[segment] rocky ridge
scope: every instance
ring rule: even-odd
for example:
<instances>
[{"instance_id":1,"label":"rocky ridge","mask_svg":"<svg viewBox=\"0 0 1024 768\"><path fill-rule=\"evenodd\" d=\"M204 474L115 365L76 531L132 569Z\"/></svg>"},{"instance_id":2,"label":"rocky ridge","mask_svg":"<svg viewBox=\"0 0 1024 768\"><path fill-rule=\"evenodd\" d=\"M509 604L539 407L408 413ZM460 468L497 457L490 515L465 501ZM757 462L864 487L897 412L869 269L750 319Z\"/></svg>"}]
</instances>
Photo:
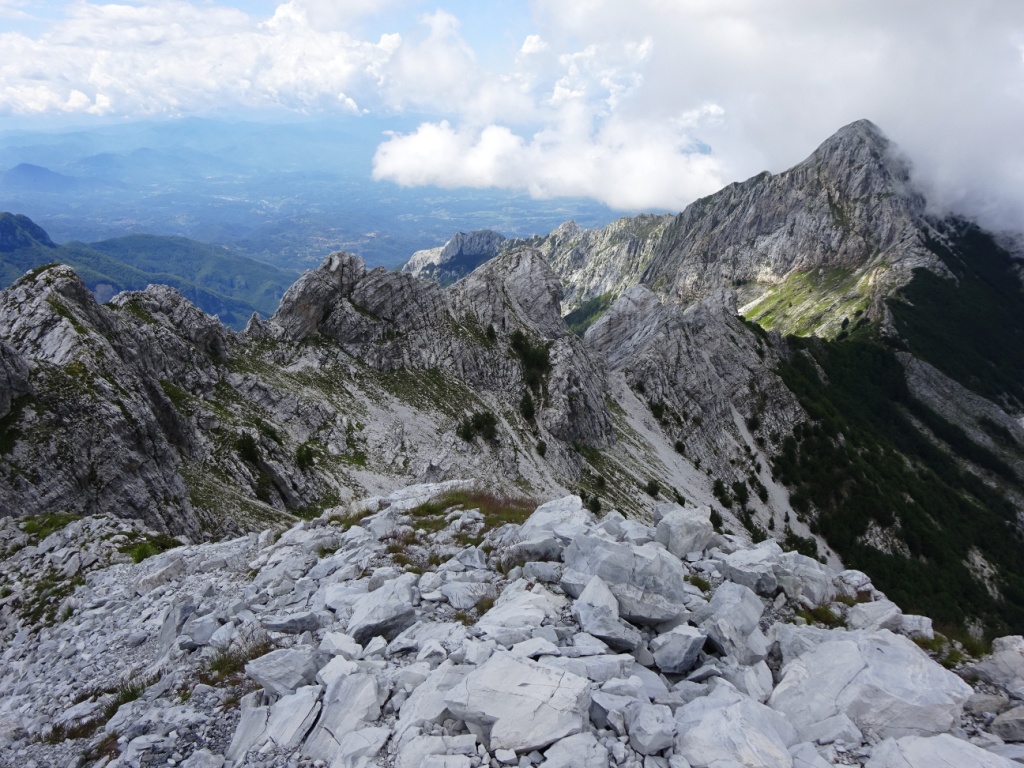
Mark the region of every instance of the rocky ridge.
<instances>
[{"instance_id":1,"label":"rocky ridge","mask_svg":"<svg viewBox=\"0 0 1024 768\"><path fill-rule=\"evenodd\" d=\"M415 252L403 267L401 271L415 276L433 279L442 285L447 285L455 282L488 260L498 255L507 239L498 233L488 230L479 230L467 233L457 232L444 246Z\"/></svg>"},{"instance_id":2,"label":"rocky ridge","mask_svg":"<svg viewBox=\"0 0 1024 768\"><path fill-rule=\"evenodd\" d=\"M891 332L891 318L884 302L912 279L914 270L924 268L946 276L948 269L924 244L925 237L942 239L941 228L928 218L924 198L911 183L909 166L877 126L865 119L841 128L803 162L777 175L765 172L692 203L677 216L644 214L619 220L602 229L584 230L570 221L543 237L503 241L501 248L537 247L565 285L565 309L572 310L601 299L607 305L632 285L641 284L672 301L692 302L725 288L738 290L743 315L779 332L833 338L843 330L842 321L867 318ZM422 254L407 269L420 270L420 262L440 263L441 256ZM453 261L447 267L450 273L459 266Z\"/></svg>"},{"instance_id":3,"label":"rocky ridge","mask_svg":"<svg viewBox=\"0 0 1024 768\"><path fill-rule=\"evenodd\" d=\"M800 554L715 533L706 508L660 505L649 525L612 513L596 519L575 495L512 511L461 481L405 489L333 509L280 533L269 530L218 543L176 547L133 564L118 549L142 530L129 523L96 517L65 522L34 543L8 518L0 534L15 549L2 562L7 580L48 566L79 577L78 586L64 594L58 619L16 619L11 594L0 600L3 647L0 678L0 765L199 766L590 766L810 768L841 764L883 768L922 768L953 760L958 764L1007 768L1024 759L1021 698L1024 694L1024 639L996 640L992 657L948 671L928 656L940 651L954 664L954 647L937 639L927 618L903 614L858 571L836 571Z\"/></svg>"},{"instance_id":4,"label":"rocky ridge","mask_svg":"<svg viewBox=\"0 0 1024 768\"><path fill-rule=\"evenodd\" d=\"M610 377L600 353L569 332L560 314L560 282L535 250L505 252L447 290L430 281L366 267L351 254L333 254L294 284L270 320L253 319L244 334L234 334L165 286L124 293L99 306L70 268L56 266L32 272L0 296L1 371L0 404L6 403L0 500L21 515L110 513L142 520L155 529L197 540L260 526L293 513L306 514L365 492L381 492L402 483L473 474L512 494L561 492L580 487L626 509L638 508L632 489L656 477L671 500L671 487L704 504L711 500L711 471L738 480L737 457L752 450L720 439L718 422L693 420L686 430L703 471L671 448L681 431L667 432L615 369ZM729 383L705 378L679 395L696 415L720 411ZM704 323L687 337L694 347L710 347L719 329ZM478 413L494 418L491 436L464 432ZM730 333L754 338L738 325Z\"/></svg>"}]
</instances>

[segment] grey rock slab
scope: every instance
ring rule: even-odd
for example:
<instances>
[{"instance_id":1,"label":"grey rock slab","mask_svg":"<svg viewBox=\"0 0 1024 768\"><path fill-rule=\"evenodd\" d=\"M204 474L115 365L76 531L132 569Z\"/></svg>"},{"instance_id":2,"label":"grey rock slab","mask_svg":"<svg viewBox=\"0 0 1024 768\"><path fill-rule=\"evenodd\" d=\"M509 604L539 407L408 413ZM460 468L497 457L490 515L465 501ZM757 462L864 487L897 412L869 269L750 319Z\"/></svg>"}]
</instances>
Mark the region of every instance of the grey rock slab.
<instances>
[{"instance_id":1,"label":"grey rock slab","mask_svg":"<svg viewBox=\"0 0 1024 768\"><path fill-rule=\"evenodd\" d=\"M626 707L635 702L637 698L600 691L594 691L591 696L591 702L589 710L590 719L595 726L602 729L609 728L614 729L618 735L626 735L625 716Z\"/></svg>"},{"instance_id":2,"label":"grey rock slab","mask_svg":"<svg viewBox=\"0 0 1024 768\"><path fill-rule=\"evenodd\" d=\"M313 682L318 670L316 649L306 646L276 650L248 662L245 667L246 675L269 692L279 696L291 694L298 688Z\"/></svg>"},{"instance_id":3,"label":"grey rock slab","mask_svg":"<svg viewBox=\"0 0 1024 768\"><path fill-rule=\"evenodd\" d=\"M653 654L655 663L660 670L667 674L684 674L690 671L696 664L706 639L703 633L695 627L682 625L658 636L650 642L650 649Z\"/></svg>"},{"instance_id":4,"label":"grey rock slab","mask_svg":"<svg viewBox=\"0 0 1024 768\"><path fill-rule=\"evenodd\" d=\"M348 635L343 632L327 632L324 636L319 647L320 651L331 655L338 656L348 659L358 659L362 652L362 646Z\"/></svg>"},{"instance_id":5,"label":"grey rock slab","mask_svg":"<svg viewBox=\"0 0 1024 768\"><path fill-rule=\"evenodd\" d=\"M630 744L634 750L643 755L654 755L674 745L675 723L672 711L668 706L638 702L633 702L625 709L625 721Z\"/></svg>"},{"instance_id":6,"label":"grey rock slab","mask_svg":"<svg viewBox=\"0 0 1024 768\"><path fill-rule=\"evenodd\" d=\"M422 768L472 768L473 762L470 757L463 755L431 755L423 758L419 765Z\"/></svg>"},{"instance_id":7,"label":"grey rock slab","mask_svg":"<svg viewBox=\"0 0 1024 768\"><path fill-rule=\"evenodd\" d=\"M553 535L566 544L580 532L594 525L596 521L592 513L583 506L582 499L576 495L572 495L550 501L538 507L520 527L519 536L524 540Z\"/></svg>"},{"instance_id":8,"label":"grey rock slab","mask_svg":"<svg viewBox=\"0 0 1024 768\"><path fill-rule=\"evenodd\" d=\"M441 586L439 591L453 608L460 610L467 610L472 608L484 598L494 598L496 593L494 586L488 583L450 582Z\"/></svg>"},{"instance_id":9,"label":"grey rock slab","mask_svg":"<svg viewBox=\"0 0 1024 768\"><path fill-rule=\"evenodd\" d=\"M541 626L545 619L555 620L559 618L564 599L554 594L540 585L531 586L526 580L520 580L507 585L495 603L477 622L477 627L486 633L492 633L501 629L530 629Z\"/></svg>"},{"instance_id":10,"label":"grey rock slab","mask_svg":"<svg viewBox=\"0 0 1024 768\"><path fill-rule=\"evenodd\" d=\"M430 673L425 680L414 689L409 697L403 702L395 728L396 738L400 738L410 728L442 723L450 715L446 698L450 691L471 671L472 667L465 665L457 665L450 660L446 660Z\"/></svg>"},{"instance_id":11,"label":"grey rock slab","mask_svg":"<svg viewBox=\"0 0 1024 768\"><path fill-rule=\"evenodd\" d=\"M1017 698L1024 698L1024 637L1018 635L998 638L992 642L992 655L970 668L981 680L1004 688Z\"/></svg>"},{"instance_id":12,"label":"grey rock slab","mask_svg":"<svg viewBox=\"0 0 1024 768\"><path fill-rule=\"evenodd\" d=\"M812 743L805 742L791 747L790 752L793 762L793 768L829 768L830 764L820 756Z\"/></svg>"},{"instance_id":13,"label":"grey rock slab","mask_svg":"<svg viewBox=\"0 0 1024 768\"><path fill-rule=\"evenodd\" d=\"M789 599L813 606L825 605L836 598L836 589L833 582L834 572L826 566L811 558L796 552L785 552L778 556L775 572L779 585Z\"/></svg>"},{"instance_id":14,"label":"grey rock slab","mask_svg":"<svg viewBox=\"0 0 1024 768\"><path fill-rule=\"evenodd\" d=\"M1018 707L999 714L990 725L990 731L1005 741L1010 742L1024 742L1024 707Z\"/></svg>"},{"instance_id":15,"label":"grey rock slab","mask_svg":"<svg viewBox=\"0 0 1024 768\"><path fill-rule=\"evenodd\" d=\"M525 563L522 567L524 578L550 584L557 584L561 578L561 566L557 563L533 561Z\"/></svg>"},{"instance_id":16,"label":"grey rock slab","mask_svg":"<svg viewBox=\"0 0 1024 768\"><path fill-rule=\"evenodd\" d=\"M514 657L507 653L499 652L494 654L482 665L471 672L447 694L446 699L449 710L459 719L490 728L487 748L492 749L512 749L520 753L543 748L560 739L584 731L589 705L589 684L586 679L568 672L556 670L531 661Z\"/></svg>"},{"instance_id":17,"label":"grey rock slab","mask_svg":"<svg viewBox=\"0 0 1024 768\"><path fill-rule=\"evenodd\" d=\"M284 696L271 706L266 727L267 736L279 747L290 749L297 747L308 733L320 711L320 699L321 686L317 685L302 686L293 694Z\"/></svg>"},{"instance_id":18,"label":"grey rock slab","mask_svg":"<svg viewBox=\"0 0 1024 768\"><path fill-rule=\"evenodd\" d=\"M260 704L260 692L253 692L243 697L240 703L240 719L236 727L229 746L225 754L227 759L235 761L244 756L249 750L261 747L267 741L266 728L269 715L269 707Z\"/></svg>"},{"instance_id":19,"label":"grey rock slab","mask_svg":"<svg viewBox=\"0 0 1024 768\"><path fill-rule=\"evenodd\" d=\"M269 631L291 634L300 634L304 632L315 632L320 626L320 618L314 610L284 615L268 616L261 618L264 627Z\"/></svg>"},{"instance_id":20,"label":"grey rock slab","mask_svg":"<svg viewBox=\"0 0 1024 768\"><path fill-rule=\"evenodd\" d=\"M947 734L941 734L933 737L909 736L898 739L887 739L876 745L872 750L871 757L866 764L866 768L935 768L949 766L977 768L1018 768L1019 764Z\"/></svg>"},{"instance_id":21,"label":"grey rock slab","mask_svg":"<svg viewBox=\"0 0 1024 768\"><path fill-rule=\"evenodd\" d=\"M656 512L661 518L657 523L655 540L663 545L673 554L681 559L689 553L702 551L710 545L716 536L710 517L710 507L704 507L689 509L674 505L659 505Z\"/></svg>"},{"instance_id":22,"label":"grey rock slab","mask_svg":"<svg viewBox=\"0 0 1024 768\"><path fill-rule=\"evenodd\" d=\"M613 593L601 578L595 575L573 604L573 613L584 631L602 640L616 650L634 650L642 644L643 638L637 629L622 621L619 616L618 602Z\"/></svg>"},{"instance_id":23,"label":"grey rock slab","mask_svg":"<svg viewBox=\"0 0 1024 768\"><path fill-rule=\"evenodd\" d=\"M732 582L742 585L761 595L773 596L779 586L776 570L782 550L774 540L770 539L750 549L742 549L721 558L719 568L725 578Z\"/></svg>"},{"instance_id":24,"label":"grey rock slab","mask_svg":"<svg viewBox=\"0 0 1024 768\"><path fill-rule=\"evenodd\" d=\"M832 638L815 646L787 664L782 671L782 677L769 700L769 706L785 715L801 734L822 721L843 712L862 730L870 729L884 738L944 733L958 725L963 704L973 692L968 685L933 661L908 639L885 630L874 632L834 632Z\"/></svg>"},{"instance_id":25,"label":"grey rock slab","mask_svg":"<svg viewBox=\"0 0 1024 768\"><path fill-rule=\"evenodd\" d=\"M564 566L561 585L572 597L579 597L594 575L598 576L608 585L618 602L620 616L628 621L649 624L659 624L675 618L683 611L682 597L685 593L685 571L679 559L658 544L647 544L636 547L606 539L596 534L584 533L575 538L564 551Z\"/></svg>"},{"instance_id":26,"label":"grey rock slab","mask_svg":"<svg viewBox=\"0 0 1024 768\"><path fill-rule=\"evenodd\" d=\"M391 729L384 727L370 727L359 729L348 733L341 739L338 750L333 760L330 764L330 768L368 768L374 764L369 761L379 753L391 735Z\"/></svg>"},{"instance_id":27,"label":"grey rock slab","mask_svg":"<svg viewBox=\"0 0 1024 768\"><path fill-rule=\"evenodd\" d=\"M971 696L964 704L964 711L978 714L983 713L987 713L998 714L1004 711L1009 705L1009 700L1005 695L976 693Z\"/></svg>"},{"instance_id":28,"label":"grey rock slab","mask_svg":"<svg viewBox=\"0 0 1024 768\"><path fill-rule=\"evenodd\" d=\"M180 768L220 768L224 765L225 759L222 755L214 754L205 748L201 748L194 751L184 762L180 763Z\"/></svg>"},{"instance_id":29,"label":"grey rock slab","mask_svg":"<svg viewBox=\"0 0 1024 768\"><path fill-rule=\"evenodd\" d=\"M375 677L368 673L357 673L339 679L327 686L323 694L321 714L315 726L302 746L302 751L314 758L329 761L336 755L346 735L374 723L380 715L379 688Z\"/></svg>"},{"instance_id":30,"label":"grey rock slab","mask_svg":"<svg viewBox=\"0 0 1024 768\"><path fill-rule=\"evenodd\" d=\"M631 675L636 667L635 659L631 655L625 654L617 655L597 655L574 658L569 658L561 656L542 656L537 662L549 667L565 670L598 683L603 683L611 679L627 677Z\"/></svg>"},{"instance_id":31,"label":"grey rock slab","mask_svg":"<svg viewBox=\"0 0 1024 768\"><path fill-rule=\"evenodd\" d=\"M696 699L675 712L676 728L675 753L684 758L693 766L743 766L747 768L789 768L792 764L789 748L798 742L796 732L782 715L744 696L727 684L722 684L707 696Z\"/></svg>"},{"instance_id":32,"label":"grey rock slab","mask_svg":"<svg viewBox=\"0 0 1024 768\"><path fill-rule=\"evenodd\" d=\"M901 618L901 622L898 631L903 634L913 639L919 639L930 640L934 639L934 634L933 623L931 619L925 616L904 614Z\"/></svg>"},{"instance_id":33,"label":"grey rock slab","mask_svg":"<svg viewBox=\"0 0 1024 768\"><path fill-rule=\"evenodd\" d=\"M590 732L570 736L559 741L546 750L540 768L609 768L609 752Z\"/></svg>"},{"instance_id":34,"label":"grey rock slab","mask_svg":"<svg viewBox=\"0 0 1024 768\"><path fill-rule=\"evenodd\" d=\"M767 653L767 641L757 625L765 607L757 596L750 588L726 580L717 588L710 602L693 613L692 620L700 626L708 637L727 655L735 657L740 663L751 664L764 659Z\"/></svg>"},{"instance_id":35,"label":"grey rock slab","mask_svg":"<svg viewBox=\"0 0 1024 768\"><path fill-rule=\"evenodd\" d=\"M874 602L859 603L849 608L846 614L847 626L851 629L878 630L883 628L897 633L902 628L902 612L896 604L888 600L879 600Z\"/></svg>"},{"instance_id":36,"label":"grey rock slab","mask_svg":"<svg viewBox=\"0 0 1024 768\"><path fill-rule=\"evenodd\" d=\"M379 635L389 640L414 623L416 615L413 603L417 577L413 574L406 574L383 585L378 589L359 598L354 603L346 631L356 642L364 645L371 639Z\"/></svg>"}]
</instances>

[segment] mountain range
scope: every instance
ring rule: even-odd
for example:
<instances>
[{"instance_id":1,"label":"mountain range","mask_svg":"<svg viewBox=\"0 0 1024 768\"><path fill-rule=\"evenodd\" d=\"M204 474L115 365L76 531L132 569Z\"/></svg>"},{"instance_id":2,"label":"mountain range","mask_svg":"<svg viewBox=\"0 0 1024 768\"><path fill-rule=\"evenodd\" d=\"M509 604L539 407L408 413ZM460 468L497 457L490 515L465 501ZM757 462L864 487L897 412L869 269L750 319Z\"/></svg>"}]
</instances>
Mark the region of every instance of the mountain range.
<instances>
[{"instance_id":1,"label":"mountain range","mask_svg":"<svg viewBox=\"0 0 1024 768\"><path fill-rule=\"evenodd\" d=\"M950 633L1024 631L1024 422L1024 310L1019 259L972 223L931 214L896 149L870 121L844 127L789 172L756 176L694 203L679 215L641 215L588 231L569 222L543 237L508 239L492 233L459 234L444 248L416 254L402 272L367 267L359 257L337 251L287 289L275 313L236 332L202 312L174 288L152 286L97 301L92 284L67 266L38 266L0 294L0 507L27 516L49 513L109 514L141 520L157 531L199 541L288 521L405 484L474 477L503 495L540 499L576 491L594 511L614 509L643 518L663 501L710 507L718 529L756 542L770 536L805 554L865 571L902 608L930 615ZM42 231L20 218L7 240L50 250ZM96 253L127 261L144 240L90 245Z\"/></svg>"},{"instance_id":2,"label":"mountain range","mask_svg":"<svg viewBox=\"0 0 1024 768\"><path fill-rule=\"evenodd\" d=\"M225 248L201 243L180 237L144 235L133 235L92 243L67 242L58 246L42 228L24 216L0 212L0 287L7 287L27 271L51 263L59 262L73 267L99 301L104 302L124 290L140 290L153 283L172 286L206 313L218 316L227 326L242 329L253 313L272 314L285 290L296 278L297 274L240 255Z\"/></svg>"}]
</instances>

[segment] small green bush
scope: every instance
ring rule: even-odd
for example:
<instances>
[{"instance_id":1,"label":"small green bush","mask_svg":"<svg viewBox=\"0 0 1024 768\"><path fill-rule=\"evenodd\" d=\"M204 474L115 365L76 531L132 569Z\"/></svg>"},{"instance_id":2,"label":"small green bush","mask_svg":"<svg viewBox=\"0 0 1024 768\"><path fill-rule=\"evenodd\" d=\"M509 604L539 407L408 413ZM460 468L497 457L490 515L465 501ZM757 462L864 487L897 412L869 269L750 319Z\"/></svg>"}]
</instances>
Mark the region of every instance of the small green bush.
<instances>
[{"instance_id":1,"label":"small green bush","mask_svg":"<svg viewBox=\"0 0 1024 768\"><path fill-rule=\"evenodd\" d=\"M307 471L313 467L315 463L316 455L315 448L308 442L299 446L296 453L296 463L300 470Z\"/></svg>"},{"instance_id":2,"label":"small green bush","mask_svg":"<svg viewBox=\"0 0 1024 768\"><path fill-rule=\"evenodd\" d=\"M658 481L652 478L647 481L645 488L646 493L652 497L657 497L661 491L661 487Z\"/></svg>"},{"instance_id":3,"label":"small green bush","mask_svg":"<svg viewBox=\"0 0 1024 768\"><path fill-rule=\"evenodd\" d=\"M534 419L536 414L533 399L529 391L526 391L523 395L520 401L520 411L524 419L532 422Z\"/></svg>"},{"instance_id":4,"label":"small green bush","mask_svg":"<svg viewBox=\"0 0 1024 768\"><path fill-rule=\"evenodd\" d=\"M495 441L497 434L497 417L491 412L486 411L475 413L460 424L456 431L457 435L466 442L472 442L478 435L487 440Z\"/></svg>"},{"instance_id":5,"label":"small green bush","mask_svg":"<svg viewBox=\"0 0 1024 768\"><path fill-rule=\"evenodd\" d=\"M722 506L727 509L732 507L733 503L733 499L729 494L724 483L720 479L716 479L713 485L713 493Z\"/></svg>"},{"instance_id":6,"label":"small green bush","mask_svg":"<svg viewBox=\"0 0 1024 768\"><path fill-rule=\"evenodd\" d=\"M236 440L236 449L240 458L252 465L258 467L261 461L259 448L254 438L249 433L242 433Z\"/></svg>"}]
</instances>

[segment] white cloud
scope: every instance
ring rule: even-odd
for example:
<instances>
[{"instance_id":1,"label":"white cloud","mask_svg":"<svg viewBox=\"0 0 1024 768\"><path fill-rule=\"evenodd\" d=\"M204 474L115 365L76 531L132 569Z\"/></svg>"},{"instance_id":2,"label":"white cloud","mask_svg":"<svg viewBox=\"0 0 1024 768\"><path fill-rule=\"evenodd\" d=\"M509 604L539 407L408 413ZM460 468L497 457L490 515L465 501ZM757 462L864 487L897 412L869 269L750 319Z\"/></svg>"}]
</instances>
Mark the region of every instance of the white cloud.
<instances>
[{"instance_id":1,"label":"white cloud","mask_svg":"<svg viewBox=\"0 0 1024 768\"><path fill-rule=\"evenodd\" d=\"M842 125L865 116L877 122L913 161L916 177L937 210L951 209L980 217L987 226L1024 228L1024 142L1019 141L1024 118L1024 4L993 1L935 3L928 0L859 0L841 3L798 0L640 0L627 4L612 0L535 0L536 36L525 43L509 72L526 82L540 129L516 128L507 120L450 115L459 150L438 164L425 133L393 138L377 152L376 175L403 183L450 184L444 177L473 179L473 183L529 188L536 194L586 194L615 205L680 207L712 184L746 178L764 169L780 171L807 156L814 147ZM504 167L482 161L484 125L512 127L518 140L495 145L506 155L516 146L514 171L485 177L480 169ZM711 147L711 157L692 154L696 142Z\"/></svg>"},{"instance_id":2,"label":"white cloud","mask_svg":"<svg viewBox=\"0 0 1024 768\"><path fill-rule=\"evenodd\" d=\"M0 113L22 114L46 111L110 112L125 116L185 114L219 107L357 110L354 94L375 78L374 69L393 52L396 40L388 35L375 42L359 40L323 22L330 4L295 0L280 5L270 19L256 19L237 9L172 0L166 2L123 5L78 2L70 5L67 15L36 40L14 32L0 34L0 83Z\"/></svg>"},{"instance_id":3,"label":"white cloud","mask_svg":"<svg viewBox=\"0 0 1024 768\"><path fill-rule=\"evenodd\" d=\"M379 147L374 159L374 178L393 180L404 186L433 185L444 187L501 187L525 190L535 197L591 196L621 210L659 207L680 208L695 198L717 190L725 183L717 159L692 150L687 139L670 128L615 119L606 122L598 132L589 136L570 127L542 131L525 140L504 126L490 125L480 129L452 127L447 121L423 124L413 134L394 136Z\"/></svg>"},{"instance_id":4,"label":"white cloud","mask_svg":"<svg viewBox=\"0 0 1024 768\"><path fill-rule=\"evenodd\" d=\"M375 157L374 176L404 184L506 186L541 195L587 195L620 207L680 207L719 184L796 163L839 126L865 116L877 122L913 159L917 177L936 205L983 216L986 224L1024 226L1024 146L1019 137L1024 120L1024 3L1001 0L849 0L837 4L808 0L530 0L533 26L499 56L501 19L488 28L459 25L459 10L469 0L449 0L411 26L393 26L373 40L361 31L367 18L416 5L408 0L283 0L264 17L217 4L217 0L141 0L120 5L75 0L62 18L38 34L0 33L0 114L85 112L128 116L198 112L218 107L423 113L420 130L385 140ZM0 15L21 12L32 5L0 0Z\"/></svg>"}]
</instances>

